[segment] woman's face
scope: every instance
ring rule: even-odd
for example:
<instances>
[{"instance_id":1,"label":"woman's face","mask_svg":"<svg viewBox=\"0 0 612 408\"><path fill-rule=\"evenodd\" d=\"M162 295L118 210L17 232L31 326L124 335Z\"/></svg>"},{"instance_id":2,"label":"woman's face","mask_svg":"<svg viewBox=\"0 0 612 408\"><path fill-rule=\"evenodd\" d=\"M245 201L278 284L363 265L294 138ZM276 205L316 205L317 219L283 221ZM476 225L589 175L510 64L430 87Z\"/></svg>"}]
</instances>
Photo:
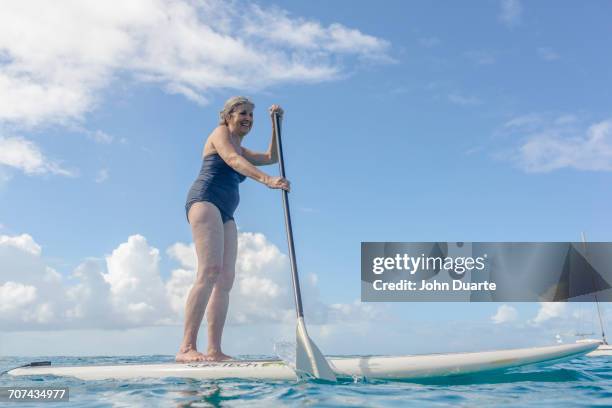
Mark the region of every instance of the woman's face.
<instances>
[{"instance_id":1,"label":"woman's face","mask_svg":"<svg viewBox=\"0 0 612 408\"><path fill-rule=\"evenodd\" d=\"M229 130L241 136L245 136L251 129L253 124L253 107L247 104L242 104L236 106L231 114L227 120Z\"/></svg>"}]
</instances>

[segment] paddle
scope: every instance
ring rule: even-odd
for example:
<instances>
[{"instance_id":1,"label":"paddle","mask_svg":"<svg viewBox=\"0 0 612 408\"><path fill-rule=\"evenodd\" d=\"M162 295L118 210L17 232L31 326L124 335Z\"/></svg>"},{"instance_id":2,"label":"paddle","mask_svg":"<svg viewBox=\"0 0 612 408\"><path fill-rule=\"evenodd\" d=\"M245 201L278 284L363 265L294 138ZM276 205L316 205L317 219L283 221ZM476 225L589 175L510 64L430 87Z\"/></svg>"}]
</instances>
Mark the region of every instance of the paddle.
<instances>
[{"instance_id":1,"label":"paddle","mask_svg":"<svg viewBox=\"0 0 612 408\"><path fill-rule=\"evenodd\" d=\"M321 352L315 344L309 337L305 326L296 260L288 198L288 192L281 189L284 211L289 253L291 265L292 279L297 316L296 345L296 369L298 377L302 378L308 376L328 381L335 382L336 378L334 373L329 364ZM285 172L281 136L280 116L275 112L273 115L273 124L276 135L278 157L280 173L281 177L285 178Z\"/></svg>"}]
</instances>

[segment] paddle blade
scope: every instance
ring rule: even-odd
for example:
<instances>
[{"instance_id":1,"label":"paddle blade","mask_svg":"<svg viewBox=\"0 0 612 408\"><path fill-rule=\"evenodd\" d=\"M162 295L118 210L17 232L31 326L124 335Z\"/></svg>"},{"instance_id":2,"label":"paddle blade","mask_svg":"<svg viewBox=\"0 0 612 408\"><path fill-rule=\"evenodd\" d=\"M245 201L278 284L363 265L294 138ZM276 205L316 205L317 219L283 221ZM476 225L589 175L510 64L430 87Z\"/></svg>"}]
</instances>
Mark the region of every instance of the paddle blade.
<instances>
[{"instance_id":1,"label":"paddle blade","mask_svg":"<svg viewBox=\"0 0 612 408\"><path fill-rule=\"evenodd\" d=\"M336 377L328 362L315 344L309 337L304 324L303 318L299 318L298 321L296 335L297 339L296 346L296 368L297 374L300 379L311 377L332 382L336 382Z\"/></svg>"}]
</instances>

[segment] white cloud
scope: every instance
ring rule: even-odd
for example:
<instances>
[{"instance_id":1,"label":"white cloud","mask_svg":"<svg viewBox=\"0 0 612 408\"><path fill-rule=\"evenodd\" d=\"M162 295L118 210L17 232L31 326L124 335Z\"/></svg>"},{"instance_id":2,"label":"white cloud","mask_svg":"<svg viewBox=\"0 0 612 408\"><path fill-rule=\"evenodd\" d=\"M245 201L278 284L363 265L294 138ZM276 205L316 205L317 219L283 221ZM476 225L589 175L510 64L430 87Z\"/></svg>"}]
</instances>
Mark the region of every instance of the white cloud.
<instances>
[{"instance_id":1,"label":"white cloud","mask_svg":"<svg viewBox=\"0 0 612 408\"><path fill-rule=\"evenodd\" d=\"M80 264L75 270L71 277L78 282L66 289L66 296L71 304L66 311L66 320L89 320L93 322L92 326L101 325L104 327L104 322L108 321L109 317L113 318L113 309L110 299L110 286L103 278L104 266L100 260L89 259Z\"/></svg>"},{"instance_id":2,"label":"white cloud","mask_svg":"<svg viewBox=\"0 0 612 408\"><path fill-rule=\"evenodd\" d=\"M330 310L329 315L329 321L334 323L343 322L345 323L350 322L359 322L380 320L382 317L380 309L368 303L363 303L359 300L355 300L352 304L331 304L329 307Z\"/></svg>"},{"instance_id":3,"label":"white cloud","mask_svg":"<svg viewBox=\"0 0 612 408\"><path fill-rule=\"evenodd\" d=\"M144 237L140 235L133 235L128 238L127 242L120 244L106 259L107 273L103 274L104 279L110 286L111 301L115 309L130 321L136 324L153 324L168 316L169 308L166 298L165 288L161 278L159 267L159 251L149 245Z\"/></svg>"},{"instance_id":4,"label":"white cloud","mask_svg":"<svg viewBox=\"0 0 612 408\"><path fill-rule=\"evenodd\" d=\"M385 41L349 28L337 23L333 23L327 27L323 27L320 23L299 18L292 18L289 13L277 8L265 9L254 4L250 11L252 15L247 19L243 19L243 30L247 35L266 40L274 44L279 44L299 50L336 53L347 53L356 54L364 58L389 60L385 52L389 44Z\"/></svg>"},{"instance_id":5,"label":"white cloud","mask_svg":"<svg viewBox=\"0 0 612 408\"><path fill-rule=\"evenodd\" d=\"M0 165L2 165L18 169L29 175L50 173L65 176L74 176L74 172L64 169L56 162L45 157L38 146L33 142L20 137L4 137L0 136Z\"/></svg>"},{"instance_id":6,"label":"white cloud","mask_svg":"<svg viewBox=\"0 0 612 408\"><path fill-rule=\"evenodd\" d=\"M117 329L181 324L186 297L195 277L196 258L193 244L175 243L165 250L169 257L178 262L179 267L171 271L169 278L163 279L160 267L161 254L140 235L133 235L102 259L96 258L87 259L78 266L68 278L64 278L54 269L45 264L41 247L27 233L19 236L0 236L0 289L1 299L0 310L11 308L11 313L0 313L0 325L7 330L90 329L94 328ZM287 256L261 234L242 232L238 236L238 256L236 268L236 279L231 297L228 325L275 323L293 323L295 315ZM321 302L318 292L318 276L313 273L306 273L301 287L310 323L323 324L338 322L362 322L381 317L376 306L360 303L327 305ZM22 303L14 302L13 298L19 298Z\"/></svg>"},{"instance_id":7,"label":"white cloud","mask_svg":"<svg viewBox=\"0 0 612 408\"><path fill-rule=\"evenodd\" d=\"M491 320L496 324L508 323L516 321L518 318L518 311L514 307L504 304L499 306L495 315L491 316Z\"/></svg>"},{"instance_id":8,"label":"white cloud","mask_svg":"<svg viewBox=\"0 0 612 408\"><path fill-rule=\"evenodd\" d=\"M562 317L566 317L567 304L559 302L540 302L540 308L534 318L528 321L531 325L537 326L543 323L552 319L556 319Z\"/></svg>"},{"instance_id":9,"label":"white cloud","mask_svg":"<svg viewBox=\"0 0 612 408\"><path fill-rule=\"evenodd\" d=\"M196 257L195 248L193 244L188 245L180 242L172 245L168 248L166 252L170 258L175 260L180 263L181 267L193 270L195 270L197 265L197 261Z\"/></svg>"},{"instance_id":10,"label":"white cloud","mask_svg":"<svg viewBox=\"0 0 612 408\"><path fill-rule=\"evenodd\" d=\"M573 168L578 170L595 171L612 171L612 119L601 121L581 129L575 117L571 115L566 115L550 120L536 115L515 119L507 123L504 128L522 140L521 145L515 148L511 158L524 170L528 172L547 172L564 168Z\"/></svg>"},{"instance_id":11,"label":"white cloud","mask_svg":"<svg viewBox=\"0 0 612 408\"><path fill-rule=\"evenodd\" d=\"M0 246L12 246L26 252L28 252L36 256L40 255L42 250L39 244L36 243L32 237L28 234L22 234L18 236L14 236L0 235Z\"/></svg>"},{"instance_id":12,"label":"white cloud","mask_svg":"<svg viewBox=\"0 0 612 408\"><path fill-rule=\"evenodd\" d=\"M48 266L45 268L45 272L43 276L43 281L45 282L60 283L62 280L62 275L55 270L55 269Z\"/></svg>"},{"instance_id":13,"label":"white cloud","mask_svg":"<svg viewBox=\"0 0 612 408\"><path fill-rule=\"evenodd\" d=\"M541 115L535 114L528 114L526 115L519 116L508 121L502 127L509 129L515 128L519 129L523 129L527 128L532 129L536 126L540 126L543 123L544 119Z\"/></svg>"},{"instance_id":14,"label":"white cloud","mask_svg":"<svg viewBox=\"0 0 612 408\"><path fill-rule=\"evenodd\" d=\"M188 293L195 279L195 274L194 270L176 269L173 270L170 278L165 285L166 292L169 299L170 306L177 315L182 315L185 306Z\"/></svg>"},{"instance_id":15,"label":"white cloud","mask_svg":"<svg viewBox=\"0 0 612 408\"><path fill-rule=\"evenodd\" d=\"M104 144L110 144L114 141L114 137L100 130L96 130L95 132L89 132L89 138L97 143Z\"/></svg>"},{"instance_id":16,"label":"white cloud","mask_svg":"<svg viewBox=\"0 0 612 408\"><path fill-rule=\"evenodd\" d=\"M14 296L28 300L10 313L0 313L0 326L7 330L25 326L35 326L52 324L57 317L55 310L63 308L65 304L63 282L58 272L44 263L41 246L28 234L14 236L0 235L0 284L4 289L1 299L10 299ZM31 297L34 292L36 297Z\"/></svg>"},{"instance_id":17,"label":"white cloud","mask_svg":"<svg viewBox=\"0 0 612 408\"><path fill-rule=\"evenodd\" d=\"M0 95L0 120L25 127L53 123L65 123L80 119L100 102L101 90L122 76L138 81L157 83L169 92L182 94L189 99L203 104L214 90L251 91L286 82L316 82L338 78L354 58L388 62L389 42L336 23L326 26L316 21L292 16L281 8L212 0L205 1L139 0L124 2L101 2L93 0L49 2L29 0L3 1L0 16Z\"/></svg>"},{"instance_id":18,"label":"white cloud","mask_svg":"<svg viewBox=\"0 0 612 408\"><path fill-rule=\"evenodd\" d=\"M36 294L37 290L34 286L26 285L10 281L0 285L0 313L9 313L21 310L24 307L32 303L36 300Z\"/></svg>"},{"instance_id":19,"label":"white cloud","mask_svg":"<svg viewBox=\"0 0 612 408\"><path fill-rule=\"evenodd\" d=\"M510 27L518 25L520 23L523 9L521 4L519 0L501 0L500 4L501 8L499 17L502 22L506 25Z\"/></svg>"},{"instance_id":20,"label":"white cloud","mask_svg":"<svg viewBox=\"0 0 612 408\"><path fill-rule=\"evenodd\" d=\"M49 303L41 303L36 306L33 311L32 311L26 315L25 320L28 322L34 322L40 324L48 324L53 322L56 318L55 312L53 304Z\"/></svg>"}]
</instances>

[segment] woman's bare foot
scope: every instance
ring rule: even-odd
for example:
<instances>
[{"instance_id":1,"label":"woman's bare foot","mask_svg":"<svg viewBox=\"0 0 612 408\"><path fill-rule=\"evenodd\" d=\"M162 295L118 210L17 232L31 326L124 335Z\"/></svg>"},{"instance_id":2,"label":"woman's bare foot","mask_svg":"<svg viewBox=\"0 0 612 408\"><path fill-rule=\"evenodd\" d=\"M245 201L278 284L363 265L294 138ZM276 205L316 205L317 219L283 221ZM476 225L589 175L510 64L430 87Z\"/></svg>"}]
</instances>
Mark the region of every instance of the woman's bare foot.
<instances>
[{"instance_id":1,"label":"woman's bare foot","mask_svg":"<svg viewBox=\"0 0 612 408\"><path fill-rule=\"evenodd\" d=\"M217 361L230 360L234 359L232 357L225 354L220 351L209 350L205 356L205 360L208 361Z\"/></svg>"},{"instance_id":2,"label":"woman's bare foot","mask_svg":"<svg viewBox=\"0 0 612 408\"><path fill-rule=\"evenodd\" d=\"M176 355L176 362L185 363L190 362L207 361L207 356L200 352L194 349L189 349L185 351L180 351Z\"/></svg>"}]
</instances>

